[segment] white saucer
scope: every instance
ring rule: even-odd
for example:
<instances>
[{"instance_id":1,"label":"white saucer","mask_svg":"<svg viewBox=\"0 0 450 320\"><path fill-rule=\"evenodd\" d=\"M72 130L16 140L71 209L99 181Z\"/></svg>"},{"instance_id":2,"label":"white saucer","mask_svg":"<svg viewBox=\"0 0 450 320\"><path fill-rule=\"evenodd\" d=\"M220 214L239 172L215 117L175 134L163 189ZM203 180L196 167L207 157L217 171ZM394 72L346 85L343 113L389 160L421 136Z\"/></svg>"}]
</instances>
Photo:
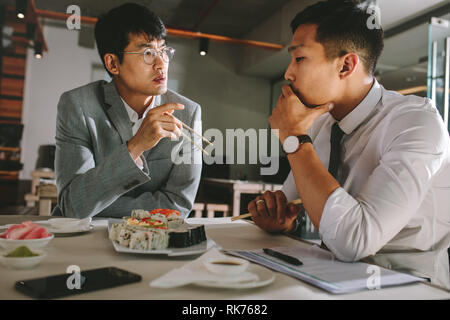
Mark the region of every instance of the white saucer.
<instances>
[{"instance_id":1,"label":"white saucer","mask_svg":"<svg viewBox=\"0 0 450 320\"><path fill-rule=\"evenodd\" d=\"M78 227L70 228L54 228L50 226L46 226L47 231L52 233L56 236L68 236L75 235L92 231L94 227L95 226L91 225L87 228L82 228Z\"/></svg>"},{"instance_id":2,"label":"white saucer","mask_svg":"<svg viewBox=\"0 0 450 320\"><path fill-rule=\"evenodd\" d=\"M221 288L236 289L247 289L260 287L265 286L270 284L274 281L275 277L275 273L268 269L264 267L255 264L251 264L246 271L254 273L258 275L259 279L258 281L232 283L216 282L208 281L192 283L195 285L203 287Z\"/></svg>"}]
</instances>

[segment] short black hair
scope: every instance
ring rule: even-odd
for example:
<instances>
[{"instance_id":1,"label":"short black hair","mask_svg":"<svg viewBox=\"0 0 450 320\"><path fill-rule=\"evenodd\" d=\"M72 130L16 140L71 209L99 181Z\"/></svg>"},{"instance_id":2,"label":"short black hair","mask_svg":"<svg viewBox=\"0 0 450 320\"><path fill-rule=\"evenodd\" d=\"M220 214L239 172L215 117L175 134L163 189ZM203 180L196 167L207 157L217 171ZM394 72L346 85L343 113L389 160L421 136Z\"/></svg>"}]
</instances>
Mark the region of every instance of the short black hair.
<instances>
[{"instance_id":1,"label":"short black hair","mask_svg":"<svg viewBox=\"0 0 450 320\"><path fill-rule=\"evenodd\" d=\"M368 26L369 19L373 18L367 9L369 4L364 5L358 4L358 1L344 0L330 0L326 1L322 1L310 6L295 16L291 23L291 27L294 34L300 25L309 24L314 24L318 26L315 40L324 46L326 55L328 59L332 59L343 56L349 52L354 52L358 54L366 70L369 74L374 75L376 65L384 47L384 32L380 25L371 29Z\"/></svg>"},{"instance_id":2,"label":"short black hair","mask_svg":"<svg viewBox=\"0 0 450 320\"><path fill-rule=\"evenodd\" d=\"M129 43L129 34L139 35L144 33L151 40L156 39L161 40L166 38L166 29L161 19L153 12L147 8L141 5L133 3L127 3L112 9L104 15L100 16L95 26L95 36L99 54L105 68L109 72L106 68L104 61L104 54L111 53L117 55L121 64L123 60L123 52Z\"/></svg>"}]
</instances>

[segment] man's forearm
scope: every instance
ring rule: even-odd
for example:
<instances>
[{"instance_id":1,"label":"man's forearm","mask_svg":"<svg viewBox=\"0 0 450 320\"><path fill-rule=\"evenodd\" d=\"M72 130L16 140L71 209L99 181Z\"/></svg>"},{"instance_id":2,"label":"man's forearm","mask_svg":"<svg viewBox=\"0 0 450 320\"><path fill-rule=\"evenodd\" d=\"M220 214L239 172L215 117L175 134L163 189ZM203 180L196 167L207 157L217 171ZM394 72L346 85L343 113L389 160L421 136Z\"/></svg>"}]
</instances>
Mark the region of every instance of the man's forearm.
<instances>
[{"instance_id":1,"label":"man's forearm","mask_svg":"<svg viewBox=\"0 0 450 320\"><path fill-rule=\"evenodd\" d=\"M331 193L339 187L339 184L327 170L315 152L312 144L306 143L307 144L302 144L297 152L288 155L288 159L291 167L298 193L309 216L316 229L319 229L319 226L323 210L327 200Z\"/></svg>"},{"instance_id":2,"label":"man's forearm","mask_svg":"<svg viewBox=\"0 0 450 320\"><path fill-rule=\"evenodd\" d=\"M86 148L79 147L78 153L72 153L72 158L68 160L66 149L71 148L70 145L60 142L57 149L55 162L58 188L58 202L65 216L81 218L88 216L93 216L102 211L123 194L137 186L150 180L151 179L136 166L129 154L126 145L121 145L110 155L103 160L101 164L95 166L91 151ZM83 168L86 172L82 172L79 168Z\"/></svg>"}]
</instances>

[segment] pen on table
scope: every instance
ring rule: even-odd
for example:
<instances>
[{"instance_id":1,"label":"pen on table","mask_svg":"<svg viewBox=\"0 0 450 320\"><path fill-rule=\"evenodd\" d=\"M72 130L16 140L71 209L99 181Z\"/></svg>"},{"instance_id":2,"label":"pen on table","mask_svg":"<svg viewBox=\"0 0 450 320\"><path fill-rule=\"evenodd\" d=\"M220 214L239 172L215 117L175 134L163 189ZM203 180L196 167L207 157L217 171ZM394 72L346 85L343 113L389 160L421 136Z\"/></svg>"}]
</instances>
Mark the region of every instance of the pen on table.
<instances>
[{"instance_id":1,"label":"pen on table","mask_svg":"<svg viewBox=\"0 0 450 320\"><path fill-rule=\"evenodd\" d=\"M294 257L278 252L268 248L263 248L263 252L268 255L274 257L291 264L296 266L303 265L303 263L298 259Z\"/></svg>"}]
</instances>

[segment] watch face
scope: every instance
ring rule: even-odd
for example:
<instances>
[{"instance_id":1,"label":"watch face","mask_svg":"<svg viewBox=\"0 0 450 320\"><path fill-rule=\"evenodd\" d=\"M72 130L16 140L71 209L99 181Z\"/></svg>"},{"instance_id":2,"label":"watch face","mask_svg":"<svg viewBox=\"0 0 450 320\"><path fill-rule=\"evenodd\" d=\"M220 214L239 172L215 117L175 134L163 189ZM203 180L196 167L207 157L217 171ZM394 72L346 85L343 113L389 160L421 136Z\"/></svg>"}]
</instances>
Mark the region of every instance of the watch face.
<instances>
[{"instance_id":1,"label":"watch face","mask_svg":"<svg viewBox=\"0 0 450 320\"><path fill-rule=\"evenodd\" d=\"M291 153L295 152L298 148L299 144L298 138L295 136L290 136L286 138L283 144L283 148L286 153Z\"/></svg>"}]
</instances>

